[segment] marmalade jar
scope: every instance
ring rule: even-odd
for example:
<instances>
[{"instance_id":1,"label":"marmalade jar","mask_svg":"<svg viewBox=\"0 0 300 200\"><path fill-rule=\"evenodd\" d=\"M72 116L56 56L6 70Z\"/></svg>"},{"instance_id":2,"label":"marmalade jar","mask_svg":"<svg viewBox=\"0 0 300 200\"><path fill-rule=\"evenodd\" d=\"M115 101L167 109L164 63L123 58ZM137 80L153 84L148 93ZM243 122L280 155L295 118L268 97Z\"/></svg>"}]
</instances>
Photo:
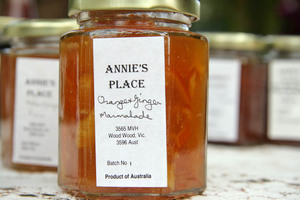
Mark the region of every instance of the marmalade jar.
<instances>
[{"instance_id":1,"label":"marmalade jar","mask_svg":"<svg viewBox=\"0 0 300 200\"><path fill-rule=\"evenodd\" d=\"M8 38L4 36L3 31L4 31L4 27L13 22L21 20L21 18L9 17L4 16L0 16L0 74L1 72L1 67L2 65L6 65L7 63L9 52L10 43ZM1 121L0 123L0 131L1 129ZM1 130L0 132L0 140L1 138ZM1 106L0 109L1 111ZM1 88L0 90L1 92Z\"/></svg>"},{"instance_id":2,"label":"marmalade jar","mask_svg":"<svg viewBox=\"0 0 300 200\"><path fill-rule=\"evenodd\" d=\"M208 68L208 43L206 37L189 31L191 23L199 18L200 1L194 0L177 0L165 1L151 0L146 2L141 0L130 1L114 0L107 1L91 0L69 0L69 15L76 18L81 28L65 34L61 37L60 54L60 137L59 184L64 190L84 198L131 199L171 199L199 194L203 192L206 186L206 111Z\"/></svg>"},{"instance_id":3,"label":"marmalade jar","mask_svg":"<svg viewBox=\"0 0 300 200\"><path fill-rule=\"evenodd\" d=\"M44 19L35 19L33 20L25 20L10 24L5 28L4 33L6 36L10 37L12 46L8 54L3 55L5 64L2 66L1 75L1 121L2 143L2 155L4 165L13 169L33 171L56 170L58 162L58 120L59 58L59 36L65 32L79 27L74 20L68 19L60 19L56 20Z\"/></svg>"},{"instance_id":4,"label":"marmalade jar","mask_svg":"<svg viewBox=\"0 0 300 200\"><path fill-rule=\"evenodd\" d=\"M277 35L279 36L269 36L268 39L271 45L271 60L269 66L269 74L268 78L269 83L268 98L268 125L267 134L269 142L273 143L282 144L300 145L300 36Z\"/></svg>"},{"instance_id":5,"label":"marmalade jar","mask_svg":"<svg viewBox=\"0 0 300 200\"><path fill-rule=\"evenodd\" d=\"M210 42L209 94L208 113L208 142L237 145L249 145L263 143L266 138L266 131L267 75L267 63L265 60L264 53L266 45L262 37L253 34L245 33L227 33L217 32L215 33L204 33L208 38Z\"/></svg>"}]
</instances>

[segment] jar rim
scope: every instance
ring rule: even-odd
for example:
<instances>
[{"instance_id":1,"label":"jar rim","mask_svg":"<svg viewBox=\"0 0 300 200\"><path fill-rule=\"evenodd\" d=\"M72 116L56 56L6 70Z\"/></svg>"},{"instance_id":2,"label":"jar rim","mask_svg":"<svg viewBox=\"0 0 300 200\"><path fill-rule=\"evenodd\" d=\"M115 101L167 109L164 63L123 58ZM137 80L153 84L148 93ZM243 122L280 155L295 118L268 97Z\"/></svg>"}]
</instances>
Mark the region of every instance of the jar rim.
<instances>
[{"instance_id":1,"label":"jar rim","mask_svg":"<svg viewBox=\"0 0 300 200\"><path fill-rule=\"evenodd\" d=\"M69 0L69 13L68 13L70 17L75 16L81 12L85 11L102 10L132 10L155 11L174 12L181 13L190 16L193 22L200 20L200 0L125 0L127 1L121 0L100 0L102 1L96 0Z\"/></svg>"}]
</instances>

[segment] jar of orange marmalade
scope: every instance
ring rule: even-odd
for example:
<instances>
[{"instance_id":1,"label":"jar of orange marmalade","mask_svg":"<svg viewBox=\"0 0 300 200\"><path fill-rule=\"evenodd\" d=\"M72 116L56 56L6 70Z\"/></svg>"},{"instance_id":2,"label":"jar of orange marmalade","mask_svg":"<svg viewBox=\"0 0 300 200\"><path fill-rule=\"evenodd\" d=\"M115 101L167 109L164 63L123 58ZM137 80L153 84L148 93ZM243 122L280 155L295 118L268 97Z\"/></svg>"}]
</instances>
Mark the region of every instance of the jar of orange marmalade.
<instances>
[{"instance_id":1,"label":"jar of orange marmalade","mask_svg":"<svg viewBox=\"0 0 300 200\"><path fill-rule=\"evenodd\" d=\"M171 199L199 194L203 192L206 186L206 110L208 67L208 43L206 37L189 31L192 22L199 19L200 5L199 0L175 0L167 1L151 0L147 1L139 0L130 1L116 0L103 1L97 0L69 0L69 15L76 18L81 28L63 35L61 39L60 54L60 93L60 138L59 185L65 190L84 198L133 199Z\"/></svg>"},{"instance_id":2,"label":"jar of orange marmalade","mask_svg":"<svg viewBox=\"0 0 300 200\"><path fill-rule=\"evenodd\" d=\"M266 123L267 101L267 62L265 56L265 51L266 45L262 37L248 33L232 33L212 32L203 34L208 37L210 44L210 57L209 80L208 132L208 142L236 145L250 145L263 143L266 139Z\"/></svg>"},{"instance_id":3,"label":"jar of orange marmalade","mask_svg":"<svg viewBox=\"0 0 300 200\"><path fill-rule=\"evenodd\" d=\"M4 64L1 71L1 121L2 143L2 153L4 165L13 169L35 171L56 170L58 161L58 118L59 58L59 38L62 33L79 27L74 21L69 19L48 20L44 19L36 19L34 20L26 20L10 24L4 29L4 34L11 38L11 49L5 60Z\"/></svg>"},{"instance_id":4,"label":"jar of orange marmalade","mask_svg":"<svg viewBox=\"0 0 300 200\"><path fill-rule=\"evenodd\" d=\"M4 31L4 27L11 23L12 23L16 21L21 20L21 18L10 17L4 16L0 16L0 74L1 72L1 67L2 65L6 65L8 61L8 59L10 43L8 38L4 36L3 31ZM0 122L0 131L1 129L1 120ZM1 138L1 130L0 132L0 140ZM1 84L0 82L0 86L1 88ZM0 91L1 93L1 89L0 87ZM0 107L0 111L1 113L1 109ZM0 81L1 83L1 78Z\"/></svg>"},{"instance_id":5,"label":"jar of orange marmalade","mask_svg":"<svg viewBox=\"0 0 300 200\"><path fill-rule=\"evenodd\" d=\"M300 145L300 36L282 35L275 35L267 37L272 47L270 53L272 59L271 60L269 66L269 72L268 79L269 83L268 98L268 129L267 134L269 142L279 144Z\"/></svg>"}]
</instances>

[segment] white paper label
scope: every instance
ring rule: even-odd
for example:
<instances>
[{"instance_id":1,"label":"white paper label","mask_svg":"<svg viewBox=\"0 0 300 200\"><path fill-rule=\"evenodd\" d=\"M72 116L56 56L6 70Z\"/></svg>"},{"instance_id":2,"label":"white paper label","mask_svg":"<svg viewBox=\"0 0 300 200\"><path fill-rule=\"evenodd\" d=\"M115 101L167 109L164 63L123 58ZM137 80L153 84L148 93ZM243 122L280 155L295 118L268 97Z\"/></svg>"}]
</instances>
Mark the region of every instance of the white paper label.
<instances>
[{"instance_id":1,"label":"white paper label","mask_svg":"<svg viewBox=\"0 0 300 200\"><path fill-rule=\"evenodd\" d=\"M165 94L165 66L164 37L139 37L137 38L110 38L94 39L93 44L94 52L94 79L95 111L96 161L97 186L102 187L167 187L167 164L166 141L166 117Z\"/></svg>"},{"instance_id":2,"label":"white paper label","mask_svg":"<svg viewBox=\"0 0 300 200\"><path fill-rule=\"evenodd\" d=\"M57 166L58 162L58 95L59 59L31 58L17 58L16 65L16 80L15 99L14 122L13 147L13 162L18 163L48 166Z\"/></svg>"},{"instance_id":3,"label":"white paper label","mask_svg":"<svg viewBox=\"0 0 300 200\"><path fill-rule=\"evenodd\" d=\"M229 142L235 142L238 140L239 116L240 94L241 70L241 64L239 60L233 59L222 59L210 58L209 77L209 92L208 115L208 141Z\"/></svg>"},{"instance_id":4,"label":"white paper label","mask_svg":"<svg viewBox=\"0 0 300 200\"><path fill-rule=\"evenodd\" d=\"M274 61L270 64L269 75L269 96L268 129L268 135L270 139L287 140L300 140L300 60L295 60L279 59Z\"/></svg>"}]
</instances>

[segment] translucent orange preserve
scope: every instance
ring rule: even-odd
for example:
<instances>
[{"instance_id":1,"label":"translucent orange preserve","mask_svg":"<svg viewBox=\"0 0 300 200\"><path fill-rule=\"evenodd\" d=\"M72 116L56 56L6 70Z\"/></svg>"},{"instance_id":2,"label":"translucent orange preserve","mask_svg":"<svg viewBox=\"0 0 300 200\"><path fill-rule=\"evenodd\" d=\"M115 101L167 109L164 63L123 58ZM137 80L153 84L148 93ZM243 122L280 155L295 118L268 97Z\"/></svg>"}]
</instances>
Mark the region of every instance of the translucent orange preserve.
<instances>
[{"instance_id":1,"label":"translucent orange preserve","mask_svg":"<svg viewBox=\"0 0 300 200\"><path fill-rule=\"evenodd\" d=\"M17 51L13 51L9 54L1 54L1 61L1 128L2 152L3 164L7 167L18 170L35 171L56 171L57 167L48 166L44 166L32 164L15 163L12 161L14 144L13 141L13 135L15 104L15 93L16 71L16 60L21 57L34 58L41 58L58 59L58 53L34 53L36 54L29 53L19 54L15 52ZM50 48L49 47L48 52Z\"/></svg>"},{"instance_id":2,"label":"translucent orange preserve","mask_svg":"<svg viewBox=\"0 0 300 200\"><path fill-rule=\"evenodd\" d=\"M171 199L189 196L203 192L206 186L206 111L208 67L208 45L206 37L186 31L160 27L155 27L146 21L142 26L140 21L130 21L122 27L118 26L118 33L104 36L93 34L100 30L114 28L109 26L84 29L68 33L61 38L60 56L61 60L60 67L60 99L60 156L58 174L59 172L59 185L69 192L85 198L95 198L100 197L110 199L146 199L150 198L159 199ZM94 95L93 66L93 38L106 37L143 37L145 36L164 36L165 46L165 77L166 99L167 145L168 186L160 188L116 187L96 187L95 141ZM148 151L155 151L155 146ZM139 28L133 24L139 23Z\"/></svg>"}]
</instances>

